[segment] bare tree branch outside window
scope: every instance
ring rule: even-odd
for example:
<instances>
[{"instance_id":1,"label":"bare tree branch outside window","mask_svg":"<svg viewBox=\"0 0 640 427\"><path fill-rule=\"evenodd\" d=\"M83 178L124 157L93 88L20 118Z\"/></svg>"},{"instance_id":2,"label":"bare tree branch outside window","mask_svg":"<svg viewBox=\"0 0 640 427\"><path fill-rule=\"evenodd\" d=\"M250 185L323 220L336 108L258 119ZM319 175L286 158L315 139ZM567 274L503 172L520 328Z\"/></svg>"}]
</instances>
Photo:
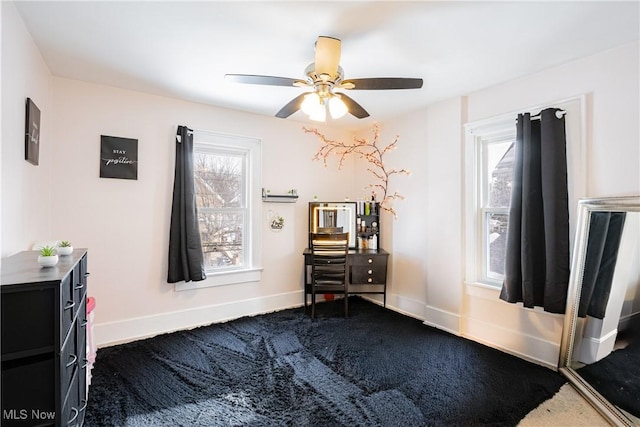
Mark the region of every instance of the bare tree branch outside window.
<instances>
[{"instance_id":1,"label":"bare tree branch outside window","mask_svg":"<svg viewBox=\"0 0 640 427\"><path fill-rule=\"evenodd\" d=\"M244 260L244 247L243 232L246 219L245 210L246 206L244 186L244 159L242 155L210 152L194 152L194 171L200 232L206 269L220 269L243 266Z\"/></svg>"}]
</instances>

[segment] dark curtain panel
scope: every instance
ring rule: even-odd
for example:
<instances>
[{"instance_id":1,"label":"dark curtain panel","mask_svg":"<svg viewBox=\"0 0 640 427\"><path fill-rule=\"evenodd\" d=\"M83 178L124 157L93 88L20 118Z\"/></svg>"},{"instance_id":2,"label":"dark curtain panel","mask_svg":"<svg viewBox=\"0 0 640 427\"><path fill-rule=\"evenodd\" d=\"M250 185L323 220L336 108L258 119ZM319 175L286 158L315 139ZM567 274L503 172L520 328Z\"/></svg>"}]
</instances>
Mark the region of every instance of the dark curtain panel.
<instances>
[{"instance_id":1,"label":"dark curtain panel","mask_svg":"<svg viewBox=\"0 0 640 427\"><path fill-rule=\"evenodd\" d=\"M505 276L500 298L511 303L523 302L524 307L542 306L546 312L564 313L569 276L569 223L565 123L564 116L557 118L558 109L549 108L542 111L539 119L532 120L530 113L518 114L512 192L510 204L505 263Z\"/></svg>"},{"instance_id":2,"label":"dark curtain panel","mask_svg":"<svg viewBox=\"0 0 640 427\"><path fill-rule=\"evenodd\" d=\"M583 317L587 315L600 319L604 317L610 294L615 266L617 261L619 247L626 216L626 212L591 212L589 230L579 307L578 316Z\"/></svg>"},{"instance_id":3,"label":"dark curtain panel","mask_svg":"<svg viewBox=\"0 0 640 427\"><path fill-rule=\"evenodd\" d=\"M205 279L204 263L197 215L193 160L193 131L184 126L179 126L176 137L176 155L174 185L171 218L168 263L168 282L173 283L181 281L199 281Z\"/></svg>"}]
</instances>

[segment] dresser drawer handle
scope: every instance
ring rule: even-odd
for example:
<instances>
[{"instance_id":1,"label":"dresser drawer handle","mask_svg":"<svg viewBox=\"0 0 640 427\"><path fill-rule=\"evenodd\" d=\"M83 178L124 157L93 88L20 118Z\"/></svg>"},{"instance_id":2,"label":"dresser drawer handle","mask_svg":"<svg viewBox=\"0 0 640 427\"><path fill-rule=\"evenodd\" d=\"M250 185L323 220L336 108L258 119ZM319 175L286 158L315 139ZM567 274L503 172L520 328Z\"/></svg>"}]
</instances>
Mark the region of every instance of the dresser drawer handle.
<instances>
[{"instance_id":1,"label":"dresser drawer handle","mask_svg":"<svg viewBox=\"0 0 640 427\"><path fill-rule=\"evenodd\" d=\"M87 272L84 274L84 277L88 277L90 274L91 273Z\"/></svg>"},{"instance_id":2,"label":"dresser drawer handle","mask_svg":"<svg viewBox=\"0 0 640 427\"><path fill-rule=\"evenodd\" d=\"M373 259L369 258L368 261L368 263L373 263Z\"/></svg>"},{"instance_id":3,"label":"dresser drawer handle","mask_svg":"<svg viewBox=\"0 0 640 427\"><path fill-rule=\"evenodd\" d=\"M370 283L374 280L372 278L368 278L367 281L369 283Z\"/></svg>"},{"instance_id":4,"label":"dresser drawer handle","mask_svg":"<svg viewBox=\"0 0 640 427\"><path fill-rule=\"evenodd\" d=\"M76 303L71 300L70 299L67 303L67 304L64 308L65 311L70 309L74 307Z\"/></svg>"},{"instance_id":5,"label":"dresser drawer handle","mask_svg":"<svg viewBox=\"0 0 640 427\"><path fill-rule=\"evenodd\" d=\"M88 320L83 320L80 326L80 327L84 327L83 328L87 326L88 322Z\"/></svg>"},{"instance_id":6,"label":"dresser drawer handle","mask_svg":"<svg viewBox=\"0 0 640 427\"><path fill-rule=\"evenodd\" d=\"M71 361L66 364L66 368L68 368L74 365L77 361L77 356L74 354L73 354L69 356L73 359Z\"/></svg>"},{"instance_id":7,"label":"dresser drawer handle","mask_svg":"<svg viewBox=\"0 0 640 427\"><path fill-rule=\"evenodd\" d=\"M73 407L70 409L75 413L71 419L67 422L67 426L69 426L73 424L76 420L79 414L79 410L77 408Z\"/></svg>"},{"instance_id":8,"label":"dresser drawer handle","mask_svg":"<svg viewBox=\"0 0 640 427\"><path fill-rule=\"evenodd\" d=\"M76 290L80 290L84 288L84 284L83 283L79 283L73 288Z\"/></svg>"},{"instance_id":9,"label":"dresser drawer handle","mask_svg":"<svg viewBox=\"0 0 640 427\"><path fill-rule=\"evenodd\" d=\"M368 270L368 274L372 274L372 270Z\"/></svg>"}]
</instances>

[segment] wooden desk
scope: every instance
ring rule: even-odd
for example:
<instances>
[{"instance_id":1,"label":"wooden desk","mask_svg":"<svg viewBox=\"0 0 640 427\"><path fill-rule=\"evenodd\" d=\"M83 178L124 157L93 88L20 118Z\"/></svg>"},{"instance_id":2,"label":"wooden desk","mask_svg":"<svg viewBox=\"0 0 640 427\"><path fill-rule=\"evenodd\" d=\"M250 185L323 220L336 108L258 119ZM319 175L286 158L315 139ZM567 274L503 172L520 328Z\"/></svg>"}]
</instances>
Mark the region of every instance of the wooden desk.
<instances>
[{"instance_id":1,"label":"wooden desk","mask_svg":"<svg viewBox=\"0 0 640 427\"><path fill-rule=\"evenodd\" d=\"M364 294L383 294L383 305L386 306L386 290L387 266L389 253L383 249L371 250L355 249L351 249L348 254L347 261L347 283L349 295ZM307 303L307 295L311 294L311 251L308 247L303 253L305 266L305 282L304 305L306 311Z\"/></svg>"}]
</instances>

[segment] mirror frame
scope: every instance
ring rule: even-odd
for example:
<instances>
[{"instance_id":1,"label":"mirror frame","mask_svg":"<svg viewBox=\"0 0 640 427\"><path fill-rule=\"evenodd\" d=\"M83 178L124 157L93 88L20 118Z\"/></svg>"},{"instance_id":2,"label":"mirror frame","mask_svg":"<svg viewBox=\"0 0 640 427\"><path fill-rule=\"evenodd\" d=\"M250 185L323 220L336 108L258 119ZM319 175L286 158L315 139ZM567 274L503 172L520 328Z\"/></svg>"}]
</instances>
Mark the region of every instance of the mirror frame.
<instances>
[{"instance_id":1,"label":"mirror frame","mask_svg":"<svg viewBox=\"0 0 640 427\"><path fill-rule=\"evenodd\" d=\"M349 230L344 229L344 232L349 232L349 249L357 249L357 236L356 223L357 213L356 202L325 202L316 201L312 202L309 202L309 224L308 233L317 233L317 225L314 220L314 211L321 208L332 209L343 209L349 211L350 219Z\"/></svg>"},{"instance_id":2,"label":"mirror frame","mask_svg":"<svg viewBox=\"0 0 640 427\"><path fill-rule=\"evenodd\" d=\"M614 405L605 398L580 375L571 365L574 348L574 342L578 320L578 310L583 277L591 213L601 211L634 212L640 212L640 196L626 197L594 198L580 200L578 204L578 215L576 233L567 297L567 301L561 345L559 365L558 369L578 391L582 395L613 425L634 427L635 423Z\"/></svg>"}]
</instances>

